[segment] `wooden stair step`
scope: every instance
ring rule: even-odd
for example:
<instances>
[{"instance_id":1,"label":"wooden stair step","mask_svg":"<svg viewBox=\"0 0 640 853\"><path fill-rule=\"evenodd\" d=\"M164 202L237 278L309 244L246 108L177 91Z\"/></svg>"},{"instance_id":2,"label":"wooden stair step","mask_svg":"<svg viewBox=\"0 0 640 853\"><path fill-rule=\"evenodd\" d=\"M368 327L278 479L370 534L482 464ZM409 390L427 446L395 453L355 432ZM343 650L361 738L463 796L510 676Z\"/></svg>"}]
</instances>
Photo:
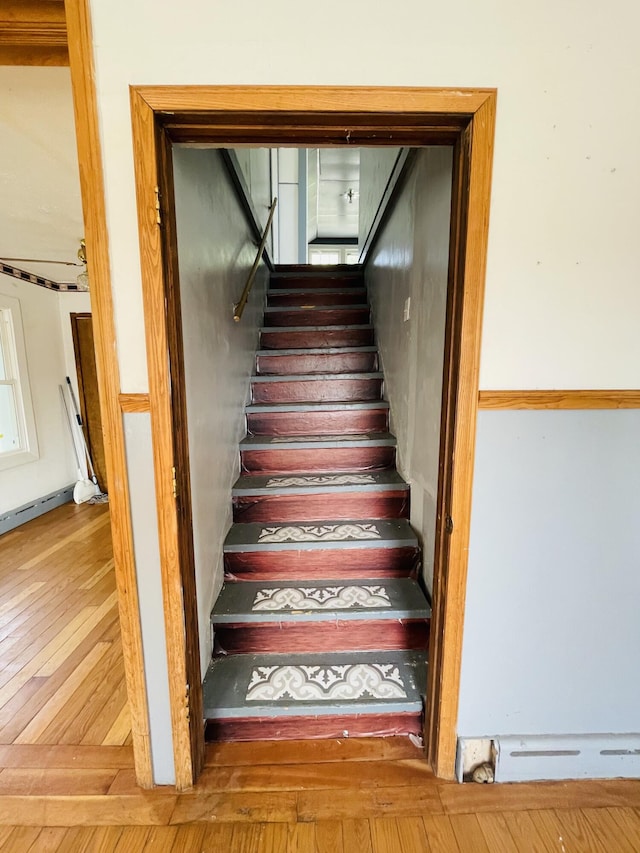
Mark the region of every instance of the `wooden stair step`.
<instances>
[{"instance_id":1,"label":"wooden stair step","mask_svg":"<svg viewBox=\"0 0 640 853\"><path fill-rule=\"evenodd\" d=\"M296 288L272 290L267 291L267 305L272 307L281 306L297 306L309 308L331 305L345 305L366 304L368 300L366 287L352 287L350 288Z\"/></svg>"},{"instance_id":2,"label":"wooden stair step","mask_svg":"<svg viewBox=\"0 0 640 853\"><path fill-rule=\"evenodd\" d=\"M366 373L263 375L253 376L251 382L252 402L322 401L343 402L353 400L371 400L380 399L382 392L383 374L379 372Z\"/></svg>"},{"instance_id":3,"label":"wooden stair step","mask_svg":"<svg viewBox=\"0 0 640 853\"><path fill-rule=\"evenodd\" d=\"M270 277L270 290L287 289L294 287L299 287L319 289L330 288L361 287L364 282L364 276L362 268L354 265L331 267L324 266L320 269L309 265L297 267L277 267Z\"/></svg>"},{"instance_id":4,"label":"wooden stair step","mask_svg":"<svg viewBox=\"0 0 640 853\"><path fill-rule=\"evenodd\" d=\"M332 519L309 523L283 523L267 522L233 523L223 545L225 571L227 580L307 579L402 577L414 576L419 564L420 551L417 537L406 519L391 519L355 520Z\"/></svg>"},{"instance_id":5,"label":"wooden stair step","mask_svg":"<svg viewBox=\"0 0 640 853\"><path fill-rule=\"evenodd\" d=\"M361 347L323 347L300 349L259 350L256 355L256 371L258 375L314 374L368 372L376 371L378 367L378 352L376 346L363 346Z\"/></svg>"},{"instance_id":6,"label":"wooden stair step","mask_svg":"<svg viewBox=\"0 0 640 853\"><path fill-rule=\"evenodd\" d=\"M203 686L205 718L208 722L208 734L222 740L278 739L316 737L342 737L372 734L419 734L426 686L426 651L360 651L345 653L277 654L238 654L214 658L207 672Z\"/></svg>"},{"instance_id":7,"label":"wooden stair step","mask_svg":"<svg viewBox=\"0 0 640 853\"><path fill-rule=\"evenodd\" d=\"M409 486L395 470L368 472L333 473L322 475L307 475L301 474L273 476L243 475L236 482L232 491L234 521L240 522L287 521L320 521L328 515L335 519L370 518L406 518L409 514Z\"/></svg>"},{"instance_id":8,"label":"wooden stair step","mask_svg":"<svg viewBox=\"0 0 640 853\"><path fill-rule=\"evenodd\" d=\"M305 307L266 307L264 311L264 326L271 327L307 326L314 327L322 325L342 325L367 324L370 319L370 310L368 305L359 305L336 305L311 308Z\"/></svg>"},{"instance_id":9,"label":"wooden stair step","mask_svg":"<svg viewBox=\"0 0 640 853\"><path fill-rule=\"evenodd\" d=\"M388 432L339 435L306 435L260 436L248 435L240 443L241 471L252 473L289 473L338 472L382 469L392 467L395 461L396 438Z\"/></svg>"},{"instance_id":10,"label":"wooden stair step","mask_svg":"<svg viewBox=\"0 0 640 853\"><path fill-rule=\"evenodd\" d=\"M298 325L282 326L264 326L260 333L260 344L262 348L272 349L293 348L314 348L326 346L349 346L370 345L374 344L374 330L370 322L356 324L303 326Z\"/></svg>"},{"instance_id":11,"label":"wooden stair step","mask_svg":"<svg viewBox=\"0 0 640 853\"><path fill-rule=\"evenodd\" d=\"M335 436L353 434L378 433L387 432L389 423L389 402L382 400L373 401L321 402L308 401L296 403L257 403L246 406L247 429L250 434L269 436L331 435Z\"/></svg>"},{"instance_id":12,"label":"wooden stair step","mask_svg":"<svg viewBox=\"0 0 640 853\"><path fill-rule=\"evenodd\" d=\"M414 580L406 578L384 580L368 579L336 585L335 581L301 582L250 582L225 584L211 614L217 653L259 653L297 650L307 652L419 649L427 649L430 608L423 592Z\"/></svg>"}]
</instances>

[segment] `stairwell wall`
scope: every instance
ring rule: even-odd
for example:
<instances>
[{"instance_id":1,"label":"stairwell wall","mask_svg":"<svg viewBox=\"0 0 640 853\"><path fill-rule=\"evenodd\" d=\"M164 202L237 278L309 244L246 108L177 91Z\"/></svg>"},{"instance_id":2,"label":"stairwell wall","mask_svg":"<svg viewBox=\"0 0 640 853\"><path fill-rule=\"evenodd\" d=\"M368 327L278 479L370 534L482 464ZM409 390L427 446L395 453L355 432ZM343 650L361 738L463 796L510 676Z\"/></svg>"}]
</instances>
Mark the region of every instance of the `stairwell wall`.
<instances>
[{"instance_id":1,"label":"stairwell wall","mask_svg":"<svg viewBox=\"0 0 640 853\"><path fill-rule=\"evenodd\" d=\"M385 379L385 395L391 405L391 430L397 438L398 469L411 485L411 522L423 541L423 576L428 590L432 590L438 474L444 337L446 309L452 165L452 148L430 147L419 151L390 216L382 230L365 267L380 356ZM386 163L384 148L381 152L381 167Z\"/></svg>"},{"instance_id":2,"label":"stairwell wall","mask_svg":"<svg viewBox=\"0 0 640 853\"><path fill-rule=\"evenodd\" d=\"M174 151L174 175L188 424L195 560L201 664L203 678L211 656L210 611L223 582L222 544L231 523L231 488L239 472L238 443L246 433L244 409L248 399L268 271L265 264L261 264L249 302L240 323L233 322L233 308L240 296L256 254L255 239L238 201L219 151L175 146Z\"/></svg>"}]
</instances>

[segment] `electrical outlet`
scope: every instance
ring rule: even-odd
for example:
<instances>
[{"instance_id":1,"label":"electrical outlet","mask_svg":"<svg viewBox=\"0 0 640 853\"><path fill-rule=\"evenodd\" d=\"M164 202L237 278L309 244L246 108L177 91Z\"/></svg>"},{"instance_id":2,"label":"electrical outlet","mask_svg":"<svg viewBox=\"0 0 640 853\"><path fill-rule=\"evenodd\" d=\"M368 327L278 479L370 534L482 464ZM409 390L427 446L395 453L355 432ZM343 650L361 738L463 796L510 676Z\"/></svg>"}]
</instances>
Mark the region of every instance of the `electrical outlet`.
<instances>
[{"instance_id":1,"label":"electrical outlet","mask_svg":"<svg viewBox=\"0 0 640 853\"><path fill-rule=\"evenodd\" d=\"M410 318L411 298L407 297L404 304L403 319L406 323Z\"/></svg>"}]
</instances>

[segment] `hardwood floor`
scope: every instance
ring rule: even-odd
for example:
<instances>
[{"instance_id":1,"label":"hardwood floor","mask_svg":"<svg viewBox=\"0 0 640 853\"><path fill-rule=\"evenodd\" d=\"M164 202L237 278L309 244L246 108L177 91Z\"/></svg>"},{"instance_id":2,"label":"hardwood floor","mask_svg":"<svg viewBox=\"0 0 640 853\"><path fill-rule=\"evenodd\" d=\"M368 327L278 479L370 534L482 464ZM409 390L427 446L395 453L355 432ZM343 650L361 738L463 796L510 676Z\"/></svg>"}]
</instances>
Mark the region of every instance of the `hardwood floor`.
<instances>
[{"instance_id":1,"label":"hardwood floor","mask_svg":"<svg viewBox=\"0 0 640 853\"><path fill-rule=\"evenodd\" d=\"M0 537L0 744L119 746L129 743L130 731L115 588L108 505L76 505L72 503L56 509ZM4 786L3 771L0 775L0 794Z\"/></svg>"},{"instance_id":2,"label":"hardwood floor","mask_svg":"<svg viewBox=\"0 0 640 853\"><path fill-rule=\"evenodd\" d=\"M136 788L122 685L106 507L67 506L0 538L0 649L2 664L0 687L0 849L5 853L180 851L199 853L372 853L547 851L610 853L640 851L640 782L622 780L485 786L443 782L434 778L419 750L406 738L290 742L224 743L207 746L205 771L194 790L178 795L172 787L145 791Z\"/></svg>"}]
</instances>

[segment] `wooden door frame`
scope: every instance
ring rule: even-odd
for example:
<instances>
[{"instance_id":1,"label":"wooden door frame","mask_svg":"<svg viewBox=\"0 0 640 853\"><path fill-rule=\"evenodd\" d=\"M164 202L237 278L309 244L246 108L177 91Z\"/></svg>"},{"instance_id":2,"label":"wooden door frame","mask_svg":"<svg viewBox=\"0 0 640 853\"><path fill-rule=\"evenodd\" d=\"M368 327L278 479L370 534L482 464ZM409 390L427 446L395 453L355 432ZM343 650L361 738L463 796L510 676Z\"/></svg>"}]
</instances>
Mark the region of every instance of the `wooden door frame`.
<instances>
[{"instance_id":1,"label":"wooden door frame","mask_svg":"<svg viewBox=\"0 0 640 853\"><path fill-rule=\"evenodd\" d=\"M193 550L184 534L190 520L186 429L177 434L173 405L184 414L181 350L170 161L170 144L188 141L263 145L380 144L384 132L386 145L454 144L453 214L446 346L449 366L444 385L438 517L426 732L428 757L437 776L454 779L457 722L478 395L480 344L486 261L496 99L494 89L458 89L249 86L143 86L130 88L136 185L158 519L169 668L176 784L183 789L196 780L202 763L204 737L197 636ZM183 500L174 500L174 467ZM453 531L444 533L446 515L453 520ZM164 222L159 228L158 205Z\"/></svg>"}]
</instances>

